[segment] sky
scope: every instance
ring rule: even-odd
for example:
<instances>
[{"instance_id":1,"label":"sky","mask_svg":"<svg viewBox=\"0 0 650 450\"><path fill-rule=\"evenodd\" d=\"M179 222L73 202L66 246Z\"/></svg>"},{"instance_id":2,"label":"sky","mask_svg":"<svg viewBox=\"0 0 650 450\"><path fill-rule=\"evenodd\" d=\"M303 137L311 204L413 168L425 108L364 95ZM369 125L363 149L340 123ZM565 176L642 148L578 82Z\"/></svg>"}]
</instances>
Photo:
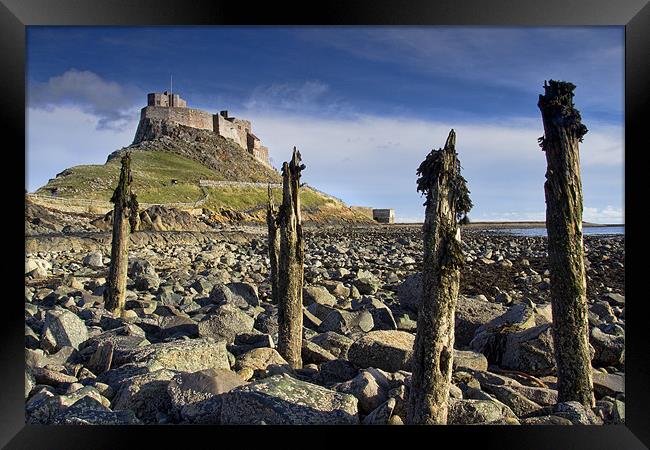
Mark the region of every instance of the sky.
<instances>
[{"instance_id":1,"label":"sky","mask_svg":"<svg viewBox=\"0 0 650 450\"><path fill-rule=\"evenodd\" d=\"M290 158L293 145L300 149L305 166L303 181L352 205L395 209L397 222L422 221L425 201L416 190L417 168L431 150L442 147L451 128L457 132L456 148L474 205L469 215L472 221L545 220L544 188L546 161L536 139L544 134L537 102L546 79L569 81L576 85L574 101L589 131L580 147L585 222L624 223L624 27L616 27L296 27L27 27L27 108L26 189L31 193L69 166L105 163L108 153L131 144L147 93L168 90L173 75L173 91L188 101L188 106L214 112L228 110L230 115L252 120L253 131L268 148L275 168Z\"/></svg>"}]
</instances>

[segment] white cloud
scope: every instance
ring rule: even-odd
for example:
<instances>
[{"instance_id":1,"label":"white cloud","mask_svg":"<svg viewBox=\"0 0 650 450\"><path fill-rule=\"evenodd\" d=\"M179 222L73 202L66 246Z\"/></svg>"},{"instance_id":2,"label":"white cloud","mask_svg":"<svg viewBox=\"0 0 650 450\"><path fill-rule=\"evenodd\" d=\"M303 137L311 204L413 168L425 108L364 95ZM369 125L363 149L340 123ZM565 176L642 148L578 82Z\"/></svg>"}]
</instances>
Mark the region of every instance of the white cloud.
<instances>
[{"instance_id":1,"label":"white cloud","mask_svg":"<svg viewBox=\"0 0 650 450\"><path fill-rule=\"evenodd\" d=\"M619 224L624 223L624 212L622 208L619 208L609 205L604 208L586 207L583 210L583 220L587 222L606 224Z\"/></svg>"},{"instance_id":2,"label":"white cloud","mask_svg":"<svg viewBox=\"0 0 650 450\"><path fill-rule=\"evenodd\" d=\"M46 109L28 108L27 112L26 165L26 188L31 192L47 183L48 179L54 178L56 174L69 167L84 164L103 164L110 153L131 143L137 127L137 121L131 121L120 130L108 128L98 128L100 118L73 106L60 106Z\"/></svg>"},{"instance_id":3,"label":"white cloud","mask_svg":"<svg viewBox=\"0 0 650 450\"><path fill-rule=\"evenodd\" d=\"M136 88L124 86L112 81L105 80L93 72L71 69L58 76L51 77L47 82L31 82L28 91L28 107L48 110L65 105L78 107L85 113L98 117L96 125L98 129L109 128L120 130L129 125L138 113L138 106L134 103L142 97Z\"/></svg>"},{"instance_id":4,"label":"white cloud","mask_svg":"<svg viewBox=\"0 0 650 450\"><path fill-rule=\"evenodd\" d=\"M415 188L417 167L432 148L443 146L450 128L454 128L457 134L457 149L475 206L469 217L477 220L544 220L544 215L534 212L507 213L514 210L525 211L532 207L544 211L543 183L546 166L545 156L537 144L537 138L542 134L541 123L531 120L495 120L491 124L469 123L451 123L370 116L342 119L268 114L249 111L244 115L252 120L255 132L269 149L276 166L287 160L294 145L300 150L307 168L303 174L304 181L341 198L349 204L395 208L397 221L409 221L423 211L423 200ZM591 128L590 137L581 147L582 167L602 166L611 169L612 177L622 177L622 150L616 151L612 149L622 135L621 130L615 127ZM598 185L598 180L582 177L591 184ZM598 202L598 196L592 196L590 200Z\"/></svg>"}]
</instances>

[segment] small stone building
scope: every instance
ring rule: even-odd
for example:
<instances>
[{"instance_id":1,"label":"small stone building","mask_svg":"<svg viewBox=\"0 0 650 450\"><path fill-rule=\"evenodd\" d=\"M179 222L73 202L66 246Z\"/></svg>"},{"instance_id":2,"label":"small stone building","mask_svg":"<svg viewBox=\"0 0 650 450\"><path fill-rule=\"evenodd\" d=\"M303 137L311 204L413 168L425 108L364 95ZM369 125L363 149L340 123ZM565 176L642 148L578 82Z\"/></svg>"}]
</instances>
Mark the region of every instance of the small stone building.
<instances>
[{"instance_id":1,"label":"small stone building","mask_svg":"<svg viewBox=\"0 0 650 450\"><path fill-rule=\"evenodd\" d=\"M372 211L374 220L381 223L389 223L391 224L395 222L395 218L394 209L373 209Z\"/></svg>"}]
</instances>

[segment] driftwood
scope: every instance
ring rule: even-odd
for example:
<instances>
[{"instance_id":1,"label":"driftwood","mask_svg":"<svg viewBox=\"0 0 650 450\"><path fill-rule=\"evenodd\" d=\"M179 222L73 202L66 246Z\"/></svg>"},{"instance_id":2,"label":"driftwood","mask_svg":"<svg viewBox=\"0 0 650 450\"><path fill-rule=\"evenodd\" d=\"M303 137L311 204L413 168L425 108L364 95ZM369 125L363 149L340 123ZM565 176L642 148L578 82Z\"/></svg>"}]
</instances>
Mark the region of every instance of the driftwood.
<instances>
[{"instance_id":1,"label":"driftwood","mask_svg":"<svg viewBox=\"0 0 650 450\"><path fill-rule=\"evenodd\" d=\"M582 225L583 202L579 160L579 145L587 129L581 122L580 112L573 105L574 84L551 80L544 85L545 93L539 96L538 106L541 112L544 128L544 136L538 140L546 155L547 167L545 187L546 207L546 225L548 236L548 248L553 321L553 333L558 383L558 402L577 401L588 407L594 406L593 384L590 361L588 325Z\"/></svg>"},{"instance_id":2,"label":"driftwood","mask_svg":"<svg viewBox=\"0 0 650 450\"><path fill-rule=\"evenodd\" d=\"M294 148L291 161L283 163L282 171L283 177L283 197L282 204L276 214L269 191L269 205L267 211L267 221L269 232L269 254L271 261L271 279L273 292L272 297L278 304L278 351L293 368L302 368L301 352L302 348L302 292L304 276L304 247L301 218L299 193L301 172L305 167L301 162L300 153ZM277 267L273 268L274 260Z\"/></svg>"},{"instance_id":3,"label":"driftwood","mask_svg":"<svg viewBox=\"0 0 650 450\"><path fill-rule=\"evenodd\" d=\"M120 179L111 199L114 204L111 255L111 262L104 297L106 309L118 315L123 311L125 303L126 286L128 263L129 232L136 230L138 217L138 205L135 194L131 190L132 177L130 168L131 164L131 156L128 151L121 159L121 168Z\"/></svg>"},{"instance_id":4,"label":"driftwood","mask_svg":"<svg viewBox=\"0 0 650 450\"><path fill-rule=\"evenodd\" d=\"M454 317L459 288L460 271L463 259L458 221L467 213L472 206L465 180L460 174L460 166L455 149L455 131L451 130L443 149L432 150L418 169L418 191L426 194L424 232L424 256L422 272L422 294L418 312L417 331L414 349L411 386L407 411L407 424L447 424L447 403L452 373L454 337Z\"/></svg>"}]
</instances>

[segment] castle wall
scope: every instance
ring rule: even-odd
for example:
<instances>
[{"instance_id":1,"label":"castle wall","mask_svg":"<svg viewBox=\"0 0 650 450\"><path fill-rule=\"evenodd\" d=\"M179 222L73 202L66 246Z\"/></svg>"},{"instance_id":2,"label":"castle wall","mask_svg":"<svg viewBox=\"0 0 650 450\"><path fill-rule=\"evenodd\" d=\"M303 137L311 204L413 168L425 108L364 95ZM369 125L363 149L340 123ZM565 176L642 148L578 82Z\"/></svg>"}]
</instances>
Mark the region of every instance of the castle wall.
<instances>
[{"instance_id":1,"label":"castle wall","mask_svg":"<svg viewBox=\"0 0 650 450\"><path fill-rule=\"evenodd\" d=\"M159 120L169 120L187 126L199 129L214 131L213 115L207 112L198 109L179 107L170 107L148 106L142 109L141 114L142 119L147 118Z\"/></svg>"},{"instance_id":2,"label":"castle wall","mask_svg":"<svg viewBox=\"0 0 650 450\"><path fill-rule=\"evenodd\" d=\"M246 131L242 129L219 114L216 114L212 116L213 118L213 128L216 133L222 136L233 140L243 148L247 148Z\"/></svg>"}]
</instances>

